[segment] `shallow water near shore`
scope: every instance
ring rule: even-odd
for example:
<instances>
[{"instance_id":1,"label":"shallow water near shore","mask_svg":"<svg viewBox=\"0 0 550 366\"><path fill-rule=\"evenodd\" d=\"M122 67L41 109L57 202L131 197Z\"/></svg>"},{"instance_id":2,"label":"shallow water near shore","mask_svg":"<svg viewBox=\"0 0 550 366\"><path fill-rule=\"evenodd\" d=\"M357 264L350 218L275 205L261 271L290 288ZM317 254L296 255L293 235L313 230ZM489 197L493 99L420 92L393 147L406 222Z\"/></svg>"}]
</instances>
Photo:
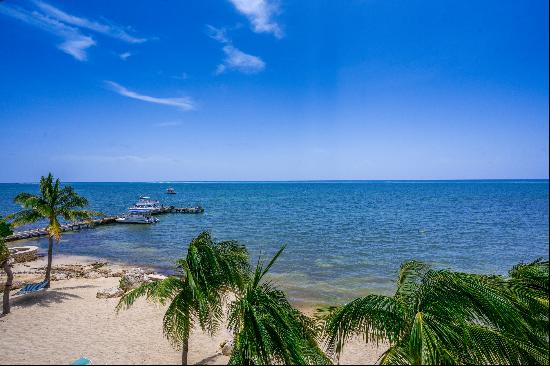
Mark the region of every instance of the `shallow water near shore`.
<instances>
[{"instance_id":1,"label":"shallow water near shore","mask_svg":"<svg viewBox=\"0 0 550 366\"><path fill-rule=\"evenodd\" d=\"M170 214L159 216L160 222L154 225L112 225L66 234L55 250L59 253L99 257L140 265L152 266L163 272L172 272L174 260L184 254L187 243L202 230L210 230L217 240L238 240L248 247L254 264L259 256L268 258L285 243L288 247L273 268L271 278L286 291L294 302L303 304L340 303L367 293L391 294L395 277L401 262L411 259L423 260L437 267L481 273L505 274L512 265L541 257L548 258L548 180L516 180L512 181L383 181L316 182L162 183L73 183L75 190L90 200L90 209L110 214L120 214L142 194L158 199L165 205L184 206L202 205L205 209L205 214ZM0 214L5 215L20 208L12 202L18 192L38 192L37 184L0 184ZM45 249L48 241L43 238L30 242ZM175 187L176 195L165 195L166 187Z\"/></svg>"}]
</instances>

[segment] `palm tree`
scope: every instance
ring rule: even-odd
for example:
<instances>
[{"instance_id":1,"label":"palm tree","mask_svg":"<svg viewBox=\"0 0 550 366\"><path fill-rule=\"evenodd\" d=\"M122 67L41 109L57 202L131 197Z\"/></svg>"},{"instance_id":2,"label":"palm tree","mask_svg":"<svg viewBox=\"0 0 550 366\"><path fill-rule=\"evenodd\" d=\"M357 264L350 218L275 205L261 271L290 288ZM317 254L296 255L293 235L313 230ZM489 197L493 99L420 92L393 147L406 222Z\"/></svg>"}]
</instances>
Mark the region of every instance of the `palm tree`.
<instances>
[{"instance_id":1,"label":"palm tree","mask_svg":"<svg viewBox=\"0 0 550 366\"><path fill-rule=\"evenodd\" d=\"M548 353L548 348L549 330L550 326L549 321L549 262L538 259L530 263L521 263L513 267L509 272L509 277L506 283L508 289L517 300L523 313L530 315L525 317L531 331L531 340L540 347L546 347Z\"/></svg>"},{"instance_id":2,"label":"palm tree","mask_svg":"<svg viewBox=\"0 0 550 366\"><path fill-rule=\"evenodd\" d=\"M11 235L12 233L10 226L0 217L0 267L2 267L6 273L7 279L3 291L3 306L2 315L10 314L10 306L9 299L11 287L13 283L13 273L11 269L11 264L9 261L10 254L9 250L4 241L4 237Z\"/></svg>"},{"instance_id":3,"label":"palm tree","mask_svg":"<svg viewBox=\"0 0 550 366\"><path fill-rule=\"evenodd\" d=\"M40 195L25 193L20 193L15 197L14 202L19 204L25 209L14 214L8 216L14 226L18 226L33 223L43 219L49 220L47 225L49 243L48 248L48 261L45 279L49 288L50 282L53 252L53 239L60 241L62 233L61 225L59 221L59 217L72 221L89 219L94 216L101 216L100 213L80 209L88 205L87 199L78 195L71 186L67 186L61 187L59 179L55 180L50 172L47 177L41 177L40 182Z\"/></svg>"},{"instance_id":4,"label":"palm tree","mask_svg":"<svg viewBox=\"0 0 550 366\"><path fill-rule=\"evenodd\" d=\"M249 276L246 284L235 300L230 306L229 317L229 324L234 334L234 348L228 364L241 364L245 365L282 363L283 364L330 364L330 361L318 347L316 339L317 330L313 321L292 307L286 298L283 292L277 289L269 282L262 282L263 278L283 251L283 246L266 266L260 260L257 265L253 276Z\"/></svg>"},{"instance_id":5,"label":"palm tree","mask_svg":"<svg viewBox=\"0 0 550 366\"><path fill-rule=\"evenodd\" d=\"M381 364L548 364L548 338L541 342L539 331L532 328L531 314L525 311L525 307L513 293L507 280L497 276L487 276L431 269L423 263L412 261L402 264L397 281L397 288L394 296L369 295L355 300L343 306L330 309L325 317L325 331L327 347L330 353L340 354L345 343L351 336L362 335L366 342L388 341L391 347L378 359ZM546 293L546 307L548 306L548 293ZM546 270L546 285L548 282L548 271Z\"/></svg>"},{"instance_id":6,"label":"palm tree","mask_svg":"<svg viewBox=\"0 0 550 366\"><path fill-rule=\"evenodd\" d=\"M512 290L520 291L520 288L530 292L528 297L538 299L542 304L544 299L548 299L549 293L549 261L544 261L540 258L530 263L521 263L513 267L509 272L509 283ZM548 303L546 302L546 306L548 307Z\"/></svg>"},{"instance_id":7,"label":"palm tree","mask_svg":"<svg viewBox=\"0 0 550 366\"><path fill-rule=\"evenodd\" d=\"M243 286L248 271L248 253L245 247L234 241L215 243L208 232L203 232L191 241L188 248L186 257L177 261L177 267L180 272L179 276L172 276L160 281L148 283L126 293L121 299L116 310L130 307L138 298L144 296L149 300L164 305L169 303L163 321L163 327L164 333L174 346L182 348L182 364L187 365L188 343L190 331L197 322L200 328L211 333L215 332L223 317L222 305L227 292Z\"/></svg>"}]
</instances>

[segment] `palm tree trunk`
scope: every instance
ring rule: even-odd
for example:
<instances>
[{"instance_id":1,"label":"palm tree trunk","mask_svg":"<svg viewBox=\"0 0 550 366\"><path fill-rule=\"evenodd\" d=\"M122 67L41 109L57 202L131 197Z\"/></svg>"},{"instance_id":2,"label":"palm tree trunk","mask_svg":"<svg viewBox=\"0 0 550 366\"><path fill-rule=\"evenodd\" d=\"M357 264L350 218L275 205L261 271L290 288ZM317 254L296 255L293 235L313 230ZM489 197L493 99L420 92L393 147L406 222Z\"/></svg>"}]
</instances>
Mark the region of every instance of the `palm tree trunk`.
<instances>
[{"instance_id":1,"label":"palm tree trunk","mask_svg":"<svg viewBox=\"0 0 550 366\"><path fill-rule=\"evenodd\" d=\"M2 314L5 315L9 313L10 313L10 307L9 298L11 289L13 282L13 273L11 269L11 263L7 259L2 265L3 268L7 275L7 280L4 287L3 300L3 310Z\"/></svg>"},{"instance_id":2,"label":"palm tree trunk","mask_svg":"<svg viewBox=\"0 0 550 366\"><path fill-rule=\"evenodd\" d=\"M182 365L187 365L188 351L188 338L187 338L183 341L182 348Z\"/></svg>"},{"instance_id":3,"label":"palm tree trunk","mask_svg":"<svg viewBox=\"0 0 550 366\"><path fill-rule=\"evenodd\" d=\"M45 281L48 281L46 288L50 288L50 283L53 254L53 240L52 236L48 236L49 241L48 248L48 261L46 271Z\"/></svg>"},{"instance_id":4,"label":"palm tree trunk","mask_svg":"<svg viewBox=\"0 0 550 366\"><path fill-rule=\"evenodd\" d=\"M188 327L185 331L185 336L182 343L182 365L187 365L188 363L189 338L190 334L190 330ZM184 310L184 314L185 318L189 320L190 316L190 312L188 307ZM189 323L188 321L188 325L189 327Z\"/></svg>"}]
</instances>

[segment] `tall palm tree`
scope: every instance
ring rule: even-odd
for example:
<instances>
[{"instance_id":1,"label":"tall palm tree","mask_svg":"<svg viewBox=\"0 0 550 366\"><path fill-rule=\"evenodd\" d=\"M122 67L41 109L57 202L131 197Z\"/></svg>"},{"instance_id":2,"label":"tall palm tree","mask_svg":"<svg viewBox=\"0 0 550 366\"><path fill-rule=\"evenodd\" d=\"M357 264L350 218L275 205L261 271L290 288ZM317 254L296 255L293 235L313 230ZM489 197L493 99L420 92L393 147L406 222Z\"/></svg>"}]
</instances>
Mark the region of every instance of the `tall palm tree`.
<instances>
[{"instance_id":1,"label":"tall palm tree","mask_svg":"<svg viewBox=\"0 0 550 366\"><path fill-rule=\"evenodd\" d=\"M277 289L269 281L262 281L265 275L273 265L284 250L283 246L265 267L263 262L259 261L253 275L248 277L248 281L234 302L230 305L229 316L229 324L235 336L234 343L234 348L228 364L241 364L245 365L260 364L330 364L330 359L326 357L317 344L316 336L317 332L314 322L291 306L283 292Z\"/></svg>"},{"instance_id":2,"label":"tall palm tree","mask_svg":"<svg viewBox=\"0 0 550 366\"><path fill-rule=\"evenodd\" d=\"M62 233L59 217L70 221L90 219L94 216L101 216L100 213L81 209L88 205L87 199L78 195L71 186L67 186L61 187L59 179L55 180L50 172L47 177L41 177L40 182L40 194L20 193L15 197L14 202L19 204L25 209L14 214L8 216L14 226L18 226L33 223L44 219L48 221L48 227L47 225L49 243L48 248L48 261L45 279L49 288L50 282L53 252L53 240L60 241Z\"/></svg>"},{"instance_id":3,"label":"tall palm tree","mask_svg":"<svg viewBox=\"0 0 550 366\"><path fill-rule=\"evenodd\" d=\"M540 335L532 326L529 319L532 315L526 312L516 296L506 288L510 287L505 279L497 276L486 276L432 269L423 263L412 261L402 264L397 281L397 288L394 296L369 295L355 300L343 306L330 309L325 319L325 332L328 351L339 355L345 342L353 335L362 335L367 342L389 341L390 347L379 359L380 364L543 364L548 364L548 337L540 343Z\"/></svg>"},{"instance_id":4,"label":"tall palm tree","mask_svg":"<svg viewBox=\"0 0 550 366\"><path fill-rule=\"evenodd\" d=\"M228 241L216 243L208 232L203 232L191 241L188 248L186 257L177 261L177 267L180 272L178 276L172 276L160 281L148 283L126 293L121 299L116 310L130 307L138 298L144 296L149 300L163 305L169 303L163 321L163 328L165 336L171 341L174 346L182 348L182 365L187 365L188 343L190 332L194 325L198 324L200 328L211 333L215 332L223 317L222 305L227 292L242 287L248 272L248 253L245 247L234 241Z\"/></svg>"},{"instance_id":5,"label":"tall palm tree","mask_svg":"<svg viewBox=\"0 0 550 366\"><path fill-rule=\"evenodd\" d=\"M3 291L3 300L2 315L7 315L10 311L10 306L9 299L11 287L13 283L13 273L11 269L11 264L9 261L10 254L9 250L4 241L4 237L11 235L12 233L10 226L0 217L0 267L2 267L6 273L7 279Z\"/></svg>"}]
</instances>

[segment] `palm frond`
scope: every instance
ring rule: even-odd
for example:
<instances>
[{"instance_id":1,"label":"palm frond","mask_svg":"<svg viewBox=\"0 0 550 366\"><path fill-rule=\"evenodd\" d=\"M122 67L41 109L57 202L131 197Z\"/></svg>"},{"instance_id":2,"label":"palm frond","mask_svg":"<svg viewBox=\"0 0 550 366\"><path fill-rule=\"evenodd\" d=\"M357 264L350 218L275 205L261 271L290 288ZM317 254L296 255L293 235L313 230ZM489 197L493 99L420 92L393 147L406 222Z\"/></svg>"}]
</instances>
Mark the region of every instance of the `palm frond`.
<instances>
[{"instance_id":1,"label":"palm frond","mask_svg":"<svg viewBox=\"0 0 550 366\"><path fill-rule=\"evenodd\" d=\"M66 186L58 190L56 200L56 206L60 208L66 208L70 209L87 207L89 201L85 198L79 195L75 192L73 187L69 186Z\"/></svg>"},{"instance_id":2,"label":"palm frond","mask_svg":"<svg viewBox=\"0 0 550 366\"><path fill-rule=\"evenodd\" d=\"M11 235L13 234L12 225L6 222L6 221L1 215L0 217L0 239Z\"/></svg>"},{"instance_id":3,"label":"palm frond","mask_svg":"<svg viewBox=\"0 0 550 366\"><path fill-rule=\"evenodd\" d=\"M121 310L130 308L139 297L146 297L147 300L163 305L177 294L184 286L180 279L175 277L169 277L165 279L144 284L136 288L129 291L121 297L117 305L116 310L117 312Z\"/></svg>"},{"instance_id":4,"label":"palm frond","mask_svg":"<svg viewBox=\"0 0 550 366\"><path fill-rule=\"evenodd\" d=\"M266 273L273 265L284 249L283 246L264 268L263 260L259 260L253 275L249 276L247 283L235 301L230 305L228 318L229 326L235 335L234 348L228 364L271 364L275 363L288 364L329 364L330 360L319 347L317 341L317 334L314 321L302 314L291 306L283 292L279 290L269 282L260 282Z\"/></svg>"},{"instance_id":5,"label":"palm frond","mask_svg":"<svg viewBox=\"0 0 550 366\"><path fill-rule=\"evenodd\" d=\"M526 288L531 290L539 296L543 297L548 296L549 288L549 262L540 258L530 263L521 263L513 267L509 273L510 281L516 285L521 285Z\"/></svg>"},{"instance_id":6,"label":"palm frond","mask_svg":"<svg viewBox=\"0 0 550 366\"><path fill-rule=\"evenodd\" d=\"M452 354L455 347L454 342L460 341L461 332L457 334L455 327L442 327L438 328L434 327L429 315L419 311L415 316L408 340L409 354L416 359L416 364L427 364L431 365L448 364L455 364L459 363L456 355Z\"/></svg>"},{"instance_id":7,"label":"palm frond","mask_svg":"<svg viewBox=\"0 0 550 366\"><path fill-rule=\"evenodd\" d=\"M325 342L328 353L338 356L341 354L345 342L352 337L359 334L363 335L365 342L379 342L384 340L388 340L392 343L397 342L404 329L405 323L405 310L400 302L391 297L373 294L353 301L332 311L326 320L325 327Z\"/></svg>"},{"instance_id":8,"label":"palm frond","mask_svg":"<svg viewBox=\"0 0 550 366\"><path fill-rule=\"evenodd\" d=\"M379 365L412 365L416 363L416 360L411 358L411 352L404 346L400 344L395 344L387 349L380 357L378 361Z\"/></svg>"},{"instance_id":9,"label":"palm frond","mask_svg":"<svg viewBox=\"0 0 550 366\"><path fill-rule=\"evenodd\" d=\"M422 262L418 261L407 261L402 264L400 268L398 276L396 286L397 284L396 296L402 296L410 293L415 292L417 286L421 283L422 279L427 271L429 270L429 266Z\"/></svg>"},{"instance_id":10,"label":"palm frond","mask_svg":"<svg viewBox=\"0 0 550 366\"><path fill-rule=\"evenodd\" d=\"M192 309L193 307L193 296L186 288L184 290L178 293L171 301L163 317L163 332L166 337L175 348L179 349L184 341L188 339L193 323Z\"/></svg>"},{"instance_id":11,"label":"palm frond","mask_svg":"<svg viewBox=\"0 0 550 366\"><path fill-rule=\"evenodd\" d=\"M24 208L30 208L42 205L45 205L43 198L33 194L27 193L19 193L14 199L14 203L16 203L20 205Z\"/></svg>"},{"instance_id":12,"label":"palm frond","mask_svg":"<svg viewBox=\"0 0 550 366\"><path fill-rule=\"evenodd\" d=\"M261 268L261 271L258 272L261 273L259 277L255 278L255 284L257 285L259 282L270 269L278 258L282 253L286 247L286 245L283 245L277 252L273 257L265 268Z\"/></svg>"},{"instance_id":13,"label":"palm frond","mask_svg":"<svg viewBox=\"0 0 550 366\"><path fill-rule=\"evenodd\" d=\"M328 350L338 354L343 344L351 335L363 334L367 341L385 339L392 345L379 361L384 364L464 364L487 363L509 364L524 363L533 364L548 363L548 262L538 260L528 264L521 264L513 268L508 279L498 276L490 276L431 269L419 262L405 262L401 268L397 283L397 290L394 297L389 298L372 295L354 301L342 307L329 309L323 317ZM388 307L394 302L394 308Z\"/></svg>"},{"instance_id":14,"label":"palm frond","mask_svg":"<svg viewBox=\"0 0 550 366\"><path fill-rule=\"evenodd\" d=\"M25 209L27 210L22 210L16 213L6 216L6 220L10 220L12 227L18 227L23 225L30 224L34 223L44 218L37 210L33 209Z\"/></svg>"},{"instance_id":15,"label":"palm frond","mask_svg":"<svg viewBox=\"0 0 550 366\"><path fill-rule=\"evenodd\" d=\"M464 352L462 359L472 364L548 364L549 360L547 347L537 346L527 341L522 337L518 337L513 334L504 334L495 329L490 328L479 324L468 324L464 326L464 338L465 343Z\"/></svg>"},{"instance_id":16,"label":"palm frond","mask_svg":"<svg viewBox=\"0 0 550 366\"><path fill-rule=\"evenodd\" d=\"M250 272L249 258L249 254L245 246L235 241L224 241L216 244L216 252L218 256L220 274L223 279L224 277L233 291L238 291L242 290L246 282Z\"/></svg>"},{"instance_id":17,"label":"palm frond","mask_svg":"<svg viewBox=\"0 0 550 366\"><path fill-rule=\"evenodd\" d=\"M68 221L74 221L89 220L95 217L101 217L106 215L99 212L87 210L79 210L67 209L63 208L58 210L58 214Z\"/></svg>"}]
</instances>

